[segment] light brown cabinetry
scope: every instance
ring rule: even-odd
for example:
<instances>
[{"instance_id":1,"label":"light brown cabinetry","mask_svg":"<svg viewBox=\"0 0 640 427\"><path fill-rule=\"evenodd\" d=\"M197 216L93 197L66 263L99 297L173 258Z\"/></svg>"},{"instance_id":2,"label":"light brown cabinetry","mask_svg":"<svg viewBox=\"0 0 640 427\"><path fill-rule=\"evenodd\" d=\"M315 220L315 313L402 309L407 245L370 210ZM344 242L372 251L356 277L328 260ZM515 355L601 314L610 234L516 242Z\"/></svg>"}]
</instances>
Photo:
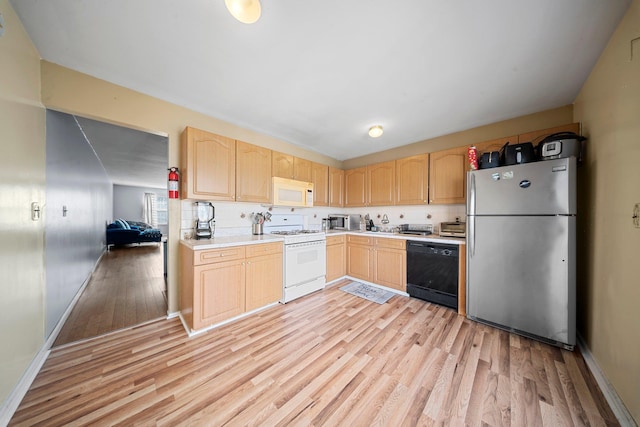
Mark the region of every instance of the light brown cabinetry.
<instances>
[{"instance_id":1,"label":"light brown cabinetry","mask_svg":"<svg viewBox=\"0 0 640 427\"><path fill-rule=\"evenodd\" d=\"M280 152L272 151L272 175L278 177L308 182L312 182L312 162L308 160L300 158Z\"/></svg>"},{"instance_id":2,"label":"light brown cabinetry","mask_svg":"<svg viewBox=\"0 0 640 427\"><path fill-rule=\"evenodd\" d=\"M395 168L395 161L385 162L366 166L367 173L366 186L367 184L366 204L369 206L383 206L394 205L396 189L395 182L396 175Z\"/></svg>"},{"instance_id":3,"label":"light brown cabinetry","mask_svg":"<svg viewBox=\"0 0 640 427\"><path fill-rule=\"evenodd\" d=\"M428 203L428 154L418 155L396 160L396 205L419 205Z\"/></svg>"},{"instance_id":4,"label":"light brown cabinetry","mask_svg":"<svg viewBox=\"0 0 640 427\"><path fill-rule=\"evenodd\" d=\"M240 141L236 141L237 154L236 155L236 201L263 203L271 203L271 171L272 167L271 150Z\"/></svg>"},{"instance_id":5,"label":"light brown cabinetry","mask_svg":"<svg viewBox=\"0 0 640 427\"><path fill-rule=\"evenodd\" d=\"M346 255L346 235L340 235L336 236L327 236L326 241L326 258L327 262L326 273L326 281L331 282L346 275L347 256Z\"/></svg>"},{"instance_id":6,"label":"light brown cabinetry","mask_svg":"<svg viewBox=\"0 0 640 427\"><path fill-rule=\"evenodd\" d=\"M329 206L329 166L313 162L311 168L311 181L314 185L314 206Z\"/></svg>"},{"instance_id":7,"label":"light brown cabinetry","mask_svg":"<svg viewBox=\"0 0 640 427\"><path fill-rule=\"evenodd\" d=\"M395 201L395 161L389 161L345 171L345 207L378 206L382 206L393 205Z\"/></svg>"},{"instance_id":8,"label":"light brown cabinetry","mask_svg":"<svg viewBox=\"0 0 640 427\"><path fill-rule=\"evenodd\" d=\"M194 128L188 127L183 132L181 138L181 197L188 199L222 200L229 201L235 200L235 180L236 144L235 140Z\"/></svg>"},{"instance_id":9,"label":"light brown cabinetry","mask_svg":"<svg viewBox=\"0 0 640 427\"><path fill-rule=\"evenodd\" d=\"M246 247L246 304L245 308L247 312L278 301L282 298L283 274L282 268L283 262L283 247L282 243L268 243L270 244L251 245Z\"/></svg>"},{"instance_id":10,"label":"light brown cabinetry","mask_svg":"<svg viewBox=\"0 0 640 427\"><path fill-rule=\"evenodd\" d=\"M406 240L383 238L374 238L374 269L375 273L373 282L391 288L406 292Z\"/></svg>"},{"instance_id":11,"label":"light brown cabinetry","mask_svg":"<svg viewBox=\"0 0 640 427\"><path fill-rule=\"evenodd\" d=\"M467 146L430 153L429 160L429 203L436 204L463 204L466 200L466 176L467 154Z\"/></svg>"},{"instance_id":12,"label":"light brown cabinetry","mask_svg":"<svg viewBox=\"0 0 640 427\"><path fill-rule=\"evenodd\" d=\"M347 235L347 275L401 291L406 292L406 241L402 239L394 239L365 236Z\"/></svg>"},{"instance_id":13,"label":"light brown cabinetry","mask_svg":"<svg viewBox=\"0 0 640 427\"><path fill-rule=\"evenodd\" d=\"M373 267L374 263L373 250L373 237L347 235L347 274L352 277L368 281L373 283L374 272Z\"/></svg>"},{"instance_id":14,"label":"light brown cabinetry","mask_svg":"<svg viewBox=\"0 0 640 427\"><path fill-rule=\"evenodd\" d=\"M329 167L329 206L336 207L343 207L344 205L345 174L344 170L338 169L333 167Z\"/></svg>"},{"instance_id":15,"label":"light brown cabinetry","mask_svg":"<svg viewBox=\"0 0 640 427\"><path fill-rule=\"evenodd\" d=\"M359 168L351 169L345 171L345 200L344 207L357 207L366 206L367 199L366 195L367 189L367 167L361 167Z\"/></svg>"},{"instance_id":16,"label":"light brown cabinetry","mask_svg":"<svg viewBox=\"0 0 640 427\"><path fill-rule=\"evenodd\" d=\"M198 330L234 317L246 312L280 300L282 295L282 242L233 247L196 251L182 245L180 255L180 277L181 313L185 321L191 329Z\"/></svg>"}]
</instances>

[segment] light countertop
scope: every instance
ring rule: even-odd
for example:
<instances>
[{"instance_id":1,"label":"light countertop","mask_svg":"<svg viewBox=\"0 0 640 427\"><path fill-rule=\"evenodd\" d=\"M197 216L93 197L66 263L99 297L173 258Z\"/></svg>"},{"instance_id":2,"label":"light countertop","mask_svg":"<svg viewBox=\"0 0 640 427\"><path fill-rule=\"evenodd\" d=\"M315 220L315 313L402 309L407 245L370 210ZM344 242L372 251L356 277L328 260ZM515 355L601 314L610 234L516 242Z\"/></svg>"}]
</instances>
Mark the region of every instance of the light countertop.
<instances>
[{"instance_id":1,"label":"light countertop","mask_svg":"<svg viewBox=\"0 0 640 427\"><path fill-rule=\"evenodd\" d=\"M214 249L235 246L257 244L268 243L280 241L284 241L283 237L270 234L265 234L261 235L255 235L215 236L211 239L195 240L196 239L184 240L180 243L194 250L199 250ZM405 235L397 233L362 231L351 231L333 230L326 233L327 236L348 234L397 239L406 240L416 240L436 243L457 244L465 244L465 238L444 237L434 234L427 236L409 235Z\"/></svg>"},{"instance_id":2,"label":"light countertop","mask_svg":"<svg viewBox=\"0 0 640 427\"><path fill-rule=\"evenodd\" d=\"M179 241L184 245L194 250L199 250L214 249L235 246L257 244L269 243L273 242L284 241L284 237L268 234L264 234L262 235L242 235L213 237L212 239L204 239L200 240L192 239Z\"/></svg>"}]
</instances>

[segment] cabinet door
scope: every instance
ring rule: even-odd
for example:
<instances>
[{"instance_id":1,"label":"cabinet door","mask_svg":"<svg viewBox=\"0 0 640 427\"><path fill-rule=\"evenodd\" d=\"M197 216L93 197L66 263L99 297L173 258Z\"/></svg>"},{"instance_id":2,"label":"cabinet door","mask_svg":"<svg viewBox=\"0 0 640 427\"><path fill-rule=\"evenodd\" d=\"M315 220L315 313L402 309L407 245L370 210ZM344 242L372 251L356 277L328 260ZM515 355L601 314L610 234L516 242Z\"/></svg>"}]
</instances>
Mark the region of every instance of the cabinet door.
<instances>
[{"instance_id":1,"label":"cabinet door","mask_svg":"<svg viewBox=\"0 0 640 427\"><path fill-rule=\"evenodd\" d=\"M246 259L246 311L250 311L278 301L282 299L283 285L283 260L282 251L281 253L252 257Z\"/></svg>"},{"instance_id":2,"label":"cabinet door","mask_svg":"<svg viewBox=\"0 0 640 427\"><path fill-rule=\"evenodd\" d=\"M329 206L336 207L344 207L344 179L345 175L344 170L339 169L331 167L329 167Z\"/></svg>"},{"instance_id":3,"label":"cabinet door","mask_svg":"<svg viewBox=\"0 0 640 427\"><path fill-rule=\"evenodd\" d=\"M237 151L236 174L237 178L236 195L236 200L244 202L271 203L271 169L272 165L271 150L240 141L236 141Z\"/></svg>"},{"instance_id":4,"label":"cabinet door","mask_svg":"<svg viewBox=\"0 0 640 427\"><path fill-rule=\"evenodd\" d=\"M429 172L429 203L436 204L464 204L466 201L467 146L430 153Z\"/></svg>"},{"instance_id":5,"label":"cabinet door","mask_svg":"<svg viewBox=\"0 0 640 427\"><path fill-rule=\"evenodd\" d=\"M193 128L187 127L182 135L181 148L181 165L182 197L189 199L223 200L230 201L235 200L235 178L236 150L235 141L229 138Z\"/></svg>"},{"instance_id":6,"label":"cabinet door","mask_svg":"<svg viewBox=\"0 0 640 427\"><path fill-rule=\"evenodd\" d=\"M272 153L272 176L285 178L289 179L293 179L294 175L294 156L274 151Z\"/></svg>"},{"instance_id":7,"label":"cabinet door","mask_svg":"<svg viewBox=\"0 0 640 427\"><path fill-rule=\"evenodd\" d=\"M194 287L193 328L197 330L228 319L243 313L245 309L245 271L244 260L229 261L199 266L194 268Z\"/></svg>"},{"instance_id":8,"label":"cabinet door","mask_svg":"<svg viewBox=\"0 0 640 427\"><path fill-rule=\"evenodd\" d=\"M346 245L344 239L340 240L336 243L330 243L329 238L327 238L326 254L327 262L326 282L330 282L346 275L346 266L347 262L346 249ZM344 237L343 235L338 237Z\"/></svg>"},{"instance_id":9,"label":"cabinet door","mask_svg":"<svg viewBox=\"0 0 640 427\"><path fill-rule=\"evenodd\" d=\"M308 160L296 157L295 156L293 161L294 165L294 179L297 180L307 182L312 182L312 162Z\"/></svg>"},{"instance_id":10,"label":"cabinet door","mask_svg":"<svg viewBox=\"0 0 640 427\"><path fill-rule=\"evenodd\" d=\"M367 188L366 183L367 171L367 167L363 167L345 171L345 200L344 207L359 207L367 205Z\"/></svg>"},{"instance_id":11,"label":"cabinet door","mask_svg":"<svg viewBox=\"0 0 640 427\"><path fill-rule=\"evenodd\" d=\"M372 246L359 245L347 243L347 274L352 277L368 281L373 281L373 264L374 262Z\"/></svg>"},{"instance_id":12,"label":"cabinet door","mask_svg":"<svg viewBox=\"0 0 640 427\"><path fill-rule=\"evenodd\" d=\"M402 291L406 293L406 250L398 249L392 249L376 246L374 253L375 274L374 283Z\"/></svg>"},{"instance_id":13,"label":"cabinet door","mask_svg":"<svg viewBox=\"0 0 640 427\"><path fill-rule=\"evenodd\" d=\"M315 163L312 163L312 181L314 185L314 206L329 206L329 167L326 165Z\"/></svg>"},{"instance_id":14,"label":"cabinet door","mask_svg":"<svg viewBox=\"0 0 640 427\"><path fill-rule=\"evenodd\" d=\"M396 160L396 205L414 205L427 204L428 200L428 154L423 154Z\"/></svg>"},{"instance_id":15,"label":"cabinet door","mask_svg":"<svg viewBox=\"0 0 640 427\"><path fill-rule=\"evenodd\" d=\"M395 161L381 163L367 166L367 200L369 206L383 206L394 205L396 188L395 183Z\"/></svg>"}]
</instances>

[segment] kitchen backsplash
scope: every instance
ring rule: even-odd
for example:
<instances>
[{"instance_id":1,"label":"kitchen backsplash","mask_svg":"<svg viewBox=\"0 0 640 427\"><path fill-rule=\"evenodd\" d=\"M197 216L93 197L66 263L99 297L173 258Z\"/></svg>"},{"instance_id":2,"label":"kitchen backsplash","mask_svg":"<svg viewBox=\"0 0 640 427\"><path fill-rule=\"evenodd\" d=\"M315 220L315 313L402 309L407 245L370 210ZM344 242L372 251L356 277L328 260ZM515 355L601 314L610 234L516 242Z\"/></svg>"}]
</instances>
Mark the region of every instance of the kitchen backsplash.
<instances>
[{"instance_id":1,"label":"kitchen backsplash","mask_svg":"<svg viewBox=\"0 0 640 427\"><path fill-rule=\"evenodd\" d=\"M440 222L455 221L457 217L463 222L465 218L465 205L455 205L399 206L356 208L316 207L312 208L297 208L273 207L270 213L275 214L295 213L305 215L305 228L320 230L322 218L326 218L329 214L338 213L369 215L376 226L392 227L402 224L433 224L437 233ZM215 236L221 236L251 234L251 213L267 212L269 208L259 204L226 202L212 202L215 208ZM192 233L195 219L193 201L183 200L182 205L181 234L182 238L188 238ZM382 217L386 214L390 223L386 225L381 224Z\"/></svg>"}]
</instances>

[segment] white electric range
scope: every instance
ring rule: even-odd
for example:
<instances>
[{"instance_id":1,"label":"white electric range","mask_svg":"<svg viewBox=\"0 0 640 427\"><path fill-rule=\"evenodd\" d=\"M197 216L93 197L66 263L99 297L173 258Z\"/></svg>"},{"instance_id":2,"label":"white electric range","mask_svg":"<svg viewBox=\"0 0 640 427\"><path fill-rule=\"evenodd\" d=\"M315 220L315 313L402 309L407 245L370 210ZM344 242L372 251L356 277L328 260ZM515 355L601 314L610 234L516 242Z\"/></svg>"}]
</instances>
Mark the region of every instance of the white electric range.
<instances>
[{"instance_id":1,"label":"white electric range","mask_svg":"<svg viewBox=\"0 0 640 427\"><path fill-rule=\"evenodd\" d=\"M326 234L318 230L309 230L304 228L304 216L295 214L276 214L271 216L270 220L263 225L266 233L281 235L284 239L284 278L282 303L286 303L295 299L324 288L326 281Z\"/></svg>"}]
</instances>

